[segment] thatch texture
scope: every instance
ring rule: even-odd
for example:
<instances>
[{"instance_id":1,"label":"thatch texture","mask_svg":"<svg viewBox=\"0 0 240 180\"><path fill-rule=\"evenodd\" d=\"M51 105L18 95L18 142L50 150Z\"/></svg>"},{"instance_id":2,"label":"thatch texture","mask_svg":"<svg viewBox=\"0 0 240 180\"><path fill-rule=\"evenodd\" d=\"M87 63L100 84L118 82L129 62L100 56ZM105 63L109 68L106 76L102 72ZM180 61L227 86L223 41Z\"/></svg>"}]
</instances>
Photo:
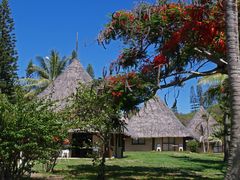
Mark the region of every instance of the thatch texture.
<instances>
[{"instance_id":1,"label":"thatch texture","mask_svg":"<svg viewBox=\"0 0 240 180\"><path fill-rule=\"evenodd\" d=\"M208 139L213 133L215 128L217 128L218 123L216 121L203 107L200 107L199 111L195 114L193 118L189 122L186 126L193 135L196 140L201 141L204 139Z\"/></svg>"},{"instance_id":2,"label":"thatch texture","mask_svg":"<svg viewBox=\"0 0 240 180\"><path fill-rule=\"evenodd\" d=\"M179 121L171 110L158 98L154 98L154 99L149 100L143 108L141 108L138 114L133 116L129 119L127 121L126 130L125 134L134 138L147 138L168 137L190 137L191 135L183 124Z\"/></svg>"},{"instance_id":3,"label":"thatch texture","mask_svg":"<svg viewBox=\"0 0 240 180\"><path fill-rule=\"evenodd\" d=\"M90 75L85 71L83 67L77 59L74 59L64 72L57 77L43 92L38 95L39 98L47 98L53 101L59 101L57 109L61 109L65 107L67 100L68 97L75 93L78 86L80 82L84 84L84 83L88 83L92 81L92 79Z\"/></svg>"}]
</instances>

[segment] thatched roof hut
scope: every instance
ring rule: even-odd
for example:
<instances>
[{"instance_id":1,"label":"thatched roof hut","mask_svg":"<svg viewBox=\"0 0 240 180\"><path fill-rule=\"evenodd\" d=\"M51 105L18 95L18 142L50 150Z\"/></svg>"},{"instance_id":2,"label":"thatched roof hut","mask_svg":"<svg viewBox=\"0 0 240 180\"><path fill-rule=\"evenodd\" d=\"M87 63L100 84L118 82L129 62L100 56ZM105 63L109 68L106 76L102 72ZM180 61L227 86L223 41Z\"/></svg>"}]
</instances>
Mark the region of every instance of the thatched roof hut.
<instances>
[{"instance_id":1,"label":"thatched roof hut","mask_svg":"<svg viewBox=\"0 0 240 180\"><path fill-rule=\"evenodd\" d=\"M73 59L71 63L66 69L66 70L57 77L45 90L38 95L39 98L47 98L53 101L59 101L59 105L57 109L61 109L66 106L67 98L69 97L76 92L76 90L80 82L83 83L88 83L92 81L92 79L90 75L85 71L83 67L77 59Z\"/></svg>"},{"instance_id":2,"label":"thatched roof hut","mask_svg":"<svg viewBox=\"0 0 240 180\"><path fill-rule=\"evenodd\" d=\"M210 136L211 136L214 131L214 128L217 128L218 123L217 122L203 107L200 107L199 111L197 112L196 113L192 119L188 122L187 126L186 126L193 135L193 136L196 140L201 141L204 139L206 139Z\"/></svg>"},{"instance_id":3,"label":"thatched roof hut","mask_svg":"<svg viewBox=\"0 0 240 180\"><path fill-rule=\"evenodd\" d=\"M133 116L129 119L127 120L126 131L126 135L130 136L134 138L147 138L168 137L190 137L191 135L189 131L187 129L177 118L174 114L160 99L156 97L156 98L149 100L143 108L141 108L138 114Z\"/></svg>"}]
</instances>

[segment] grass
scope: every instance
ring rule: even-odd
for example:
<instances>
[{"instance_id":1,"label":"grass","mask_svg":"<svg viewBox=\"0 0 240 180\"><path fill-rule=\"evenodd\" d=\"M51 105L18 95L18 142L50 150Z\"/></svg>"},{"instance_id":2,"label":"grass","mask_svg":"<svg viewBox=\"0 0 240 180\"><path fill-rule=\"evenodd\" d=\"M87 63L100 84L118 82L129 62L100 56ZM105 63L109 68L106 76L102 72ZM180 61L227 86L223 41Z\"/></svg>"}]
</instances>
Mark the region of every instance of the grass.
<instances>
[{"instance_id":1,"label":"grass","mask_svg":"<svg viewBox=\"0 0 240 180\"><path fill-rule=\"evenodd\" d=\"M121 159L113 159L107 160L107 179L175 179L215 179L213 180L223 179L225 169L223 161L222 163L223 155L221 154L203 154L180 152L124 152L125 157ZM84 159L65 159L59 160L57 165L55 169L55 175L60 175L64 176L64 179L96 179L96 168L92 166L92 159L82 158ZM35 170L41 172L41 166L39 165L35 167Z\"/></svg>"}]
</instances>

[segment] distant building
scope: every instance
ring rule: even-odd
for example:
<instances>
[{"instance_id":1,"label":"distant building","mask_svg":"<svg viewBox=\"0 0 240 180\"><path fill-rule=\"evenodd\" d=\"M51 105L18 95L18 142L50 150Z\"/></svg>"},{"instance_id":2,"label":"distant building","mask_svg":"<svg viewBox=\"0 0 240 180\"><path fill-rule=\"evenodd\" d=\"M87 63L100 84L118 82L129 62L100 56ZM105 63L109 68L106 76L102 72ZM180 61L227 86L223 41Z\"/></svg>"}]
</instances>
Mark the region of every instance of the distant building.
<instances>
[{"instance_id":1,"label":"distant building","mask_svg":"<svg viewBox=\"0 0 240 180\"><path fill-rule=\"evenodd\" d=\"M210 148L209 150L213 152L222 152L222 144L221 140L212 138L214 136L214 132L219 128L219 125L215 119L201 106L197 112L195 114L192 119L188 122L186 126L191 133L194 139L195 139L202 144L201 147L201 151L204 147L206 149L208 141L210 144ZM205 142L205 146L203 147L203 142Z\"/></svg>"},{"instance_id":2,"label":"distant building","mask_svg":"<svg viewBox=\"0 0 240 180\"><path fill-rule=\"evenodd\" d=\"M109 143L109 156L122 157L123 148L126 151L149 151L153 150L172 151L186 150L186 140L195 139L200 142L208 137L213 133L213 127L217 122L201 107L199 111L195 115L192 120L189 121L186 127L182 124L171 110L157 97L148 101L140 110L137 114L125 120L127 124L123 134L113 134ZM39 98L46 98L56 102L56 110L59 111L66 107L67 103L72 103L69 99L76 91L79 83L91 83L92 79L90 75L85 71L83 67L77 59L74 59L64 72L57 77L43 92L38 95ZM98 142L97 132L87 132L77 128L69 130L69 138L72 147L70 150L70 157L85 157L90 154L97 150L93 145ZM211 146L214 152L220 152L216 150L218 147L216 142L212 142Z\"/></svg>"},{"instance_id":3,"label":"distant building","mask_svg":"<svg viewBox=\"0 0 240 180\"><path fill-rule=\"evenodd\" d=\"M126 130L125 133L127 136L125 139L125 151L145 151L156 150L160 147L161 151L166 151L181 150L186 148L185 140L191 138L192 134L188 130L177 118L173 112L157 97L148 101L145 106L140 109L139 113L133 116L127 120Z\"/></svg>"},{"instance_id":4,"label":"distant building","mask_svg":"<svg viewBox=\"0 0 240 180\"><path fill-rule=\"evenodd\" d=\"M76 93L77 88L80 83L86 84L87 83L91 83L92 79L90 75L85 71L83 67L77 59L73 59L70 65L66 69L66 70L57 77L43 92L38 95L38 98L50 99L52 101L56 101L56 110L59 111L66 107L67 103L71 103L70 96ZM97 132L87 132L77 128L75 129L71 129L67 132L69 132L69 139L71 143L70 153L70 157L85 157L92 154L94 150L95 151L100 150L92 146L98 142ZM114 146L122 146L121 143L122 141L118 140L123 136L118 134L112 134L109 150L109 154L118 157L122 155L122 152L119 151L119 149Z\"/></svg>"}]
</instances>

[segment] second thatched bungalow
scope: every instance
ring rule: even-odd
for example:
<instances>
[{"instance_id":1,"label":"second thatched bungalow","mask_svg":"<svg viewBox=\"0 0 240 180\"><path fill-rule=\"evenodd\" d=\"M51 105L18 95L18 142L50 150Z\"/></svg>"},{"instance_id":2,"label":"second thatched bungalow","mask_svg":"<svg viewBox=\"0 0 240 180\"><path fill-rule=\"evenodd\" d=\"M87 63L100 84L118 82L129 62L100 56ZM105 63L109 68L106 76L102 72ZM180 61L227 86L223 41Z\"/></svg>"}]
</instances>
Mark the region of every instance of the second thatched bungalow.
<instances>
[{"instance_id":1,"label":"second thatched bungalow","mask_svg":"<svg viewBox=\"0 0 240 180\"><path fill-rule=\"evenodd\" d=\"M158 98L155 98L148 101L143 108L140 109L139 113L126 120L127 125L126 126L126 131L125 133L127 137L125 139L125 151L148 151L155 150L168 151L172 151L176 150L177 151L186 149L186 145L185 140L192 137L191 133L188 130L177 118L171 110Z\"/></svg>"},{"instance_id":2,"label":"second thatched bungalow","mask_svg":"<svg viewBox=\"0 0 240 180\"><path fill-rule=\"evenodd\" d=\"M92 79L90 75L86 72L81 64L78 59L73 59L70 65L50 84L43 92L38 95L38 98L45 99L49 99L52 101L56 101L56 111L60 111L64 109L68 103L71 103L70 97L76 93L79 83L86 84L91 83ZM85 157L93 153L94 149L96 149L93 145L97 143L99 140L96 132L89 131L85 131L77 128L68 130L70 143L71 143L71 148L66 150L69 151L69 157ZM109 155L111 156L113 155L117 157L122 156L122 152L119 152L119 146L122 147L121 142L123 142L119 140L122 136L118 134L114 133L112 135L111 142L109 142Z\"/></svg>"},{"instance_id":3,"label":"second thatched bungalow","mask_svg":"<svg viewBox=\"0 0 240 180\"><path fill-rule=\"evenodd\" d=\"M220 127L216 120L201 106L192 119L188 122L187 126L186 126L193 136L193 138L197 140L201 145L199 151L203 151L203 152L207 151L216 152L222 152L223 150L223 145L221 140L217 138L216 139L214 134Z\"/></svg>"}]
</instances>

